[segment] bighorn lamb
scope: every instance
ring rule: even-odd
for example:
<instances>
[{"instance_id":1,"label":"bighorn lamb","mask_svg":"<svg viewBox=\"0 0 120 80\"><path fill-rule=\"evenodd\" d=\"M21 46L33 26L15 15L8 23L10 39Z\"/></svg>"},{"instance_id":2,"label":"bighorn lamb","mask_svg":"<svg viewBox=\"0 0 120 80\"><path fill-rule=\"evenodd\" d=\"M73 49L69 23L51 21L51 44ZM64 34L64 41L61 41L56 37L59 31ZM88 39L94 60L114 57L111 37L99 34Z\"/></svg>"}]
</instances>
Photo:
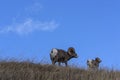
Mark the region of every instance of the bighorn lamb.
<instances>
[{"instance_id":1,"label":"bighorn lamb","mask_svg":"<svg viewBox=\"0 0 120 80\"><path fill-rule=\"evenodd\" d=\"M60 67L60 63L65 63L66 67L67 65L67 61L71 59L72 58L77 58L78 57L76 53L74 48L73 47L69 47L67 53L65 50L53 48L50 53L50 58L52 62L52 63L54 66L57 61Z\"/></svg>"},{"instance_id":2,"label":"bighorn lamb","mask_svg":"<svg viewBox=\"0 0 120 80\"><path fill-rule=\"evenodd\" d=\"M101 64L101 59L98 57L96 57L95 60L91 59L87 60L87 65L89 69L98 69L99 65L100 62Z\"/></svg>"}]
</instances>

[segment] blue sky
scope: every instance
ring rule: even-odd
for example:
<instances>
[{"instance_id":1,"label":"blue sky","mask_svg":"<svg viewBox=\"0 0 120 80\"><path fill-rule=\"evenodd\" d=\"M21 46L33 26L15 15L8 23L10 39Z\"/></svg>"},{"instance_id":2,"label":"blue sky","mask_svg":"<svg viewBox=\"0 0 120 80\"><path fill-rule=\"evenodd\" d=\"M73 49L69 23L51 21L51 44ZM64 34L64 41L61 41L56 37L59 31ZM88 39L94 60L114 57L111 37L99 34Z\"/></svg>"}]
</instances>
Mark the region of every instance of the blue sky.
<instances>
[{"instance_id":1,"label":"blue sky","mask_svg":"<svg viewBox=\"0 0 120 80\"><path fill-rule=\"evenodd\" d=\"M120 1L118 0L102 0L98 1L94 0L18 0L1 0L0 3L0 11L1 9L0 16L0 58L3 59L11 58L22 59L27 59L36 60L37 62L44 61L50 63L51 63L49 56L50 50L53 48L58 48L66 50L71 46L75 48L77 53L78 53L79 57L78 59L73 59L69 61L69 65L74 63L83 67L86 67L86 61L87 59L91 59L96 57L100 57L102 59L102 63L99 65L102 67L106 67L111 68L120 69L120 56L120 22Z\"/></svg>"}]
</instances>

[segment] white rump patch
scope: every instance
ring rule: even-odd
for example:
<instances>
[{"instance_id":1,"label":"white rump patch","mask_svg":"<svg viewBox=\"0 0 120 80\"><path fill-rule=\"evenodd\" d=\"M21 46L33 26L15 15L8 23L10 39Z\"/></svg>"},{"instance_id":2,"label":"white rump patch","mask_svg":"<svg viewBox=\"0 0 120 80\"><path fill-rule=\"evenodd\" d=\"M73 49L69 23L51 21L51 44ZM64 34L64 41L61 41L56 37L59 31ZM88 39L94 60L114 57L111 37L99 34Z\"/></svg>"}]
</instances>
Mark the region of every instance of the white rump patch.
<instances>
[{"instance_id":1,"label":"white rump patch","mask_svg":"<svg viewBox=\"0 0 120 80\"><path fill-rule=\"evenodd\" d=\"M58 53L58 50L54 48L53 48L50 54L53 56L51 57L55 57Z\"/></svg>"}]
</instances>

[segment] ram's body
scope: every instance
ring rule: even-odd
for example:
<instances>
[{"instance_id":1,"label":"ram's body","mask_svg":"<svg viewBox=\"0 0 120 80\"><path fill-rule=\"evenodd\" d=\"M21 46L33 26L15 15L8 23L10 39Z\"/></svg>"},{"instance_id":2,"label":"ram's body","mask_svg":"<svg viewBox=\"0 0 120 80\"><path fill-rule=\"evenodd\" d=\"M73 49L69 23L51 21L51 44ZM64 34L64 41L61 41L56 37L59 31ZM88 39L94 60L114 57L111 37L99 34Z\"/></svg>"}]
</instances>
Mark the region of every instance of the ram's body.
<instances>
[{"instance_id":1,"label":"ram's body","mask_svg":"<svg viewBox=\"0 0 120 80\"><path fill-rule=\"evenodd\" d=\"M67 65L67 61L71 59L72 58L77 58L77 54L75 53L75 49L71 47L67 50L69 51L67 51L60 49L53 48L50 53L50 58L52 62L52 64L55 64L57 61L59 64L60 66L60 63L65 63L66 67Z\"/></svg>"}]
</instances>

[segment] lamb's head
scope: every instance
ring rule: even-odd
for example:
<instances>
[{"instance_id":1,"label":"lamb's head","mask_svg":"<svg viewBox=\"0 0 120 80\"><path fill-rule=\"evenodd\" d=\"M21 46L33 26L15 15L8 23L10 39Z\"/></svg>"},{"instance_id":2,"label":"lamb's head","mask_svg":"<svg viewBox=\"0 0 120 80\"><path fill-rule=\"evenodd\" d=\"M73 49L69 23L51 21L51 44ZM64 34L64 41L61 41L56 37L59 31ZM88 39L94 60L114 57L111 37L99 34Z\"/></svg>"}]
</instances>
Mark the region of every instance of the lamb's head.
<instances>
[{"instance_id":1,"label":"lamb's head","mask_svg":"<svg viewBox=\"0 0 120 80\"><path fill-rule=\"evenodd\" d=\"M87 60L87 65L89 69L91 69L95 70L99 68L99 64L101 63L101 59L98 57L97 57L94 59Z\"/></svg>"},{"instance_id":2,"label":"lamb's head","mask_svg":"<svg viewBox=\"0 0 120 80\"><path fill-rule=\"evenodd\" d=\"M77 58L78 57L76 51L75 53L75 49L73 47L69 47L68 49L68 53L71 57L72 58Z\"/></svg>"},{"instance_id":3,"label":"lamb's head","mask_svg":"<svg viewBox=\"0 0 120 80\"><path fill-rule=\"evenodd\" d=\"M95 60L97 63L101 63L102 62L100 58L98 57L96 57Z\"/></svg>"}]
</instances>

